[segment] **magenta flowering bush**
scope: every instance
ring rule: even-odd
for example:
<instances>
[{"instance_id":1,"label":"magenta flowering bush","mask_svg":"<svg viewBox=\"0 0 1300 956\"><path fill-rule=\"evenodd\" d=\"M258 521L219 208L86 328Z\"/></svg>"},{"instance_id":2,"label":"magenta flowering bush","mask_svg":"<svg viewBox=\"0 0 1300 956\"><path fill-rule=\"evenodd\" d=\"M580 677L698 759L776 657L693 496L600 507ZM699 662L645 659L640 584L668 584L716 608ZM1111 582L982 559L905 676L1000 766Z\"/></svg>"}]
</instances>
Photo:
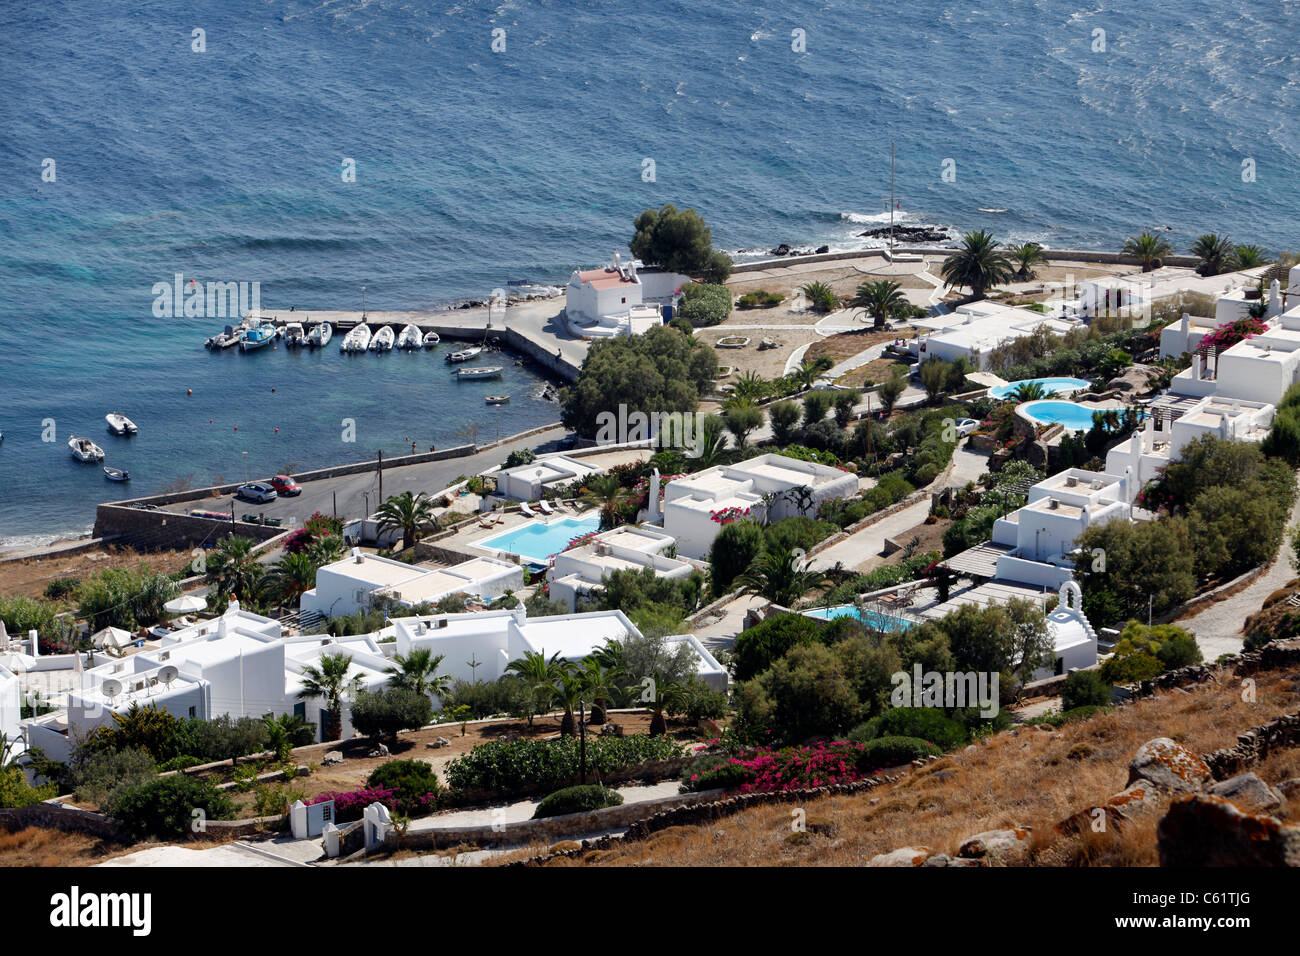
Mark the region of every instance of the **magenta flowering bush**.
<instances>
[{"instance_id":1,"label":"magenta flowering bush","mask_svg":"<svg viewBox=\"0 0 1300 956\"><path fill-rule=\"evenodd\" d=\"M1255 317L1245 317L1219 326L1213 331L1202 338L1201 345L1204 347L1225 349L1253 335L1265 333L1269 328L1263 319Z\"/></svg>"},{"instance_id":2,"label":"magenta flowering bush","mask_svg":"<svg viewBox=\"0 0 1300 956\"><path fill-rule=\"evenodd\" d=\"M335 803L334 817L336 821L345 822L361 819L365 808L370 805L377 802L382 804L392 812L397 810L397 798L394 790L376 787L344 792L329 792L320 794L306 801L307 806L333 799Z\"/></svg>"},{"instance_id":3,"label":"magenta flowering bush","mask_svg":"<svg viewBox=\"0 0 1300 956\"><path fill-rule=\"evenodd\" d=\"M795 790L853 782L864 778L858 766L863 750L863 745L846 741L834 741L796 747L776 748L759 748L728 757L714 766L690 774L683 780L683 787L688 790L735 789L742 793Z\"/></svg>"},{"instance_id":4,"label":"magenta flowering bush","mask_svg":"<svg viewBox=\"0 0 1300 956\"><path fill-rule=\"evenodd\" d=\"M751 512L749 508L741 508L737 506L732 506L721 509L710 511L710 518L715 522L721 525L725 525L744 517L748 517Z\"/></svg>"}]
</instances>

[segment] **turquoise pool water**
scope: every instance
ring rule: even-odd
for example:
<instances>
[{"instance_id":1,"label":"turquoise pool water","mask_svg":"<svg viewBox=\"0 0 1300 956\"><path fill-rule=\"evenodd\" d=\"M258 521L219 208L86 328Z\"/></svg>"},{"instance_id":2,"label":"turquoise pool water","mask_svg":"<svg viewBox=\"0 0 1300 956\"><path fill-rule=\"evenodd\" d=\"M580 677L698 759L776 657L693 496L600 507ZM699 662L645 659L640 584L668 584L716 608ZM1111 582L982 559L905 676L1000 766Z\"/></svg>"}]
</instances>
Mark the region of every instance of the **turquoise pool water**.
<instances>
[{"instance_id":1,"label":"turquoise pool water","mask_svg":"<svg viewBox=\"0 0 1300 956\"><path fill-rule=\"evenodd\" d=\"M901 632L911 627L911 622L894 616L867 609L860 609L853 603L825 608L819 608L802 612L807 616L822 620L831 620L843 617L856 617L865 624L877 630L889 632Z\"/></svg>"},{"instance_id":2,"label":"turquoise pool water","mask_svg":"<svg viewBox=\"0 0 1300 956\"><path fill-rule=\"evenodd\" d=\"M1049 377L1017 381L1005 385L993 387L989 391L990 396L999 399L1009 397L1021 384L1034 383L1040 384L1049 393L1071 392L1089 387L1091 382L1077 378L1061 377Z\"/></svg>"},{"instance_id":3,"label":"turquoise pool water","mask_svg":"<svg viewBox=\"0 0 1300 956\"><path fill-rule=\"evenodd\" d=\"M1097 408L1072 402L1053 400L1043 400L1025 403L1018 409L1034 421L1046 424L1054 424L1059 423L1072 430L1090 430L1093 423L1092 417Z\"/></svg>"},{"instance_id":4,"label":"turquoise pool water","mask_svg":"<svg viewBox=\"0 0 1300 956\"><path fill-rule=\"evenodd\" d=\"M599 530L600 518L594 513L589 516L564 518L547 522L540 520L532 521L504 533L477 543L481 546L516 554L534 564L545 565L553 555L560 552L575 537Z\"/></svg>"}]
</instances>

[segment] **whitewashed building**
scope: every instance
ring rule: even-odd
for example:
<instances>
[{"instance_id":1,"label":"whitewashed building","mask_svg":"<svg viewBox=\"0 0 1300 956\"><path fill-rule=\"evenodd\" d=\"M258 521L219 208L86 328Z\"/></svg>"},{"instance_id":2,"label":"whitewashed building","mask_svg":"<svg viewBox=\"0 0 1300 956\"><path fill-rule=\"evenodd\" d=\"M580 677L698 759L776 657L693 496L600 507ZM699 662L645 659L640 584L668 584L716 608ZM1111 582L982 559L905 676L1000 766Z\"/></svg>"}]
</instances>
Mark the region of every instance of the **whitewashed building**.
<instances>
[{"instance_id":1,"label":"whitewashed building","mask_svg":"<svg viewBox=\"0 0 1300 956\"><path fill-rule=\"evenodd\" d=\"M731 465L719 465L675 480L664 486L663 529L676 540L678 552L688 558L705 559L722 525L717 518L720 513L734 511L736 515L760 518L766 511L771 521L799 515L813 517L822 501L852 496L858 492L858 476L831 466L799 460L776 454L766 454Z\"/></svg>"},{"instance_id":2,"label":"whitewashed building","mask_svg":"<svg viewBox=\"0 0 1300 956\"><path fill-rule=\"evenodd\" d=\"M640 334L663 323L678 301L682 285L690 281L688 277L668 272L639 272L642 265L638 260L624 261L616 250L608 266L598 269L573 271L566 287L565 318L573 331L586 337L599 338Z\"/></svg>"},{"instance_id":3,"label":"whitewashed building","mask_svg":"<svg viewBox=\"0 0 1300 956\"><path fill-rule=\"evenodd\" d=\"M600 473L601 469L574 458L562 455L553 455L540 458L529 464L503 469L496 474L498 495L503 498L522 501L535 501L553 496L557 487Z\"/></svg>"},{"instance_id":4,"label":"whitewashed building","mask_svg":"<svg viewBox=\"0 0 1300 956\"><path fill-rule=\"evenodd\" d=\"M19 678L5 667L0 666L0 733L11 742L20 732L22 690Z\"/></svg>"},{"instance_id":5,"label":"whitewashed building","mask_svg":"<svg viewBox=\"0 0 1300 956\"><path fill-rule=\"evenodd\" d=\"M427 602L435 602L449 595L459 593L483 598L489 601L523 586L523 574L520 566L489 557L479 557L447 568L413 565L353 549L349 556L318 569L315 587L303 594L300 605L303 612L318 612L328 617L368 612L382 598L396 604L411 607Z\"/></svg>"},{"instance_id":6,"label":"whitewashed building","mask_svg":"<svg viewBox=\"0 0 1300 956\"><path fill-rule=\"evenodd\" d=\"M573 611L581 597L599 590L605 577L615 571L622 570L639 571L649 568L658 576L674 580L688 579L695 570L693 563L672 556L669 552L675 551L676 541L671 535L652 527L622 526L597 535L587 545L556 554L548 576L551 599L565 603Z\"/></svg>"},{"instance_id":7,"label":"whitewashed building","mask_svg":"<svg viewBox=\"0 0 1300 956\"><path fill-rule=\"evenodd\" d=\"M949 362L964 359L978 370L987 370L992 351L1013 340L1031 335L1041 326L1057 336L1081 325L1078 319L1055 318L1026 308L1008 306L986 299L957 306L952 312L916 319L912 324L918 328L928 330L905 342L909 351L919 363L935 356Z\"/></svg>"}]
</instances>

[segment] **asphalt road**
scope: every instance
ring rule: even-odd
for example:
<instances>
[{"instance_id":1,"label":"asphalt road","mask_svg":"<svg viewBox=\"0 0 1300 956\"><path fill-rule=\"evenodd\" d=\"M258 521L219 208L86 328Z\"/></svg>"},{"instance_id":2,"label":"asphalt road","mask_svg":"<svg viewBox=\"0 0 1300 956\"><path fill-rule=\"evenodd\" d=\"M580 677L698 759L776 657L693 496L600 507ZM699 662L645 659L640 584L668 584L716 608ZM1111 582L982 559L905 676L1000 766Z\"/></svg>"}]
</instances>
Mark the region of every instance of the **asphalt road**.
<instances>
[{"instance_id":1,"label":"asphalt road","mask_svg":"<svg viewBox=\"0 0 1300 956\"><path fill-rule=\"evenodd\" d=\"M229 513L233 502L236 517L242 520L245 514L259 514L282 519L286 528L290 525L288 518L295 518L298 527L314 513L335 514L346 520L361 518L375 510L380 503L378 471L370 471L302 483L303 493L293 497L281 497L267 504L255 504L225 495L220 497L186 501L167 506L165 510L186 514L192 509ZM521 448L534 448L540 452L559 451L571 434L558 424L553 429L466 456L399 467L385 467L383 471L383 496L388 497L405 491L435 493L454 483L459 476L477 474L490 467L502 464L511 451Z\"/></svg>"}]
</instances>

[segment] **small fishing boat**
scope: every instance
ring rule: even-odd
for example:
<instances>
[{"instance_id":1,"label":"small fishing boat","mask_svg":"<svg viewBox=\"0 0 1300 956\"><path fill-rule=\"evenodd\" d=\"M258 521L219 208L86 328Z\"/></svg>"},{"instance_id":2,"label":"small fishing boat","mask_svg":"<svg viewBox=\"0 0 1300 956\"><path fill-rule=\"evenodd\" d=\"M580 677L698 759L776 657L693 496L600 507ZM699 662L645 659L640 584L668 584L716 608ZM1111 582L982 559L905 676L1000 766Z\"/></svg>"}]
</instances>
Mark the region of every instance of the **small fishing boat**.
<instances>
[{"instance_id":1,"label":"small fishing boat","mask_svg":"<svg viewBox=\"0 0 1300 956\"><path fill-rule=\"evenodd\" d=\"M311 329L306 338L305 343L308 347L322 347L328 344L332 337L333 332L332 327L329 322L322 322Z\"/></svg>"},{"instance_id":2,"label":"small fishing boat","mask_svg":"<svg viewBox=\"0 0 1300 956\"><path fill-rule=\"evenodd\" d=\"M211 350L220 351L238 345L241 341L246 331L243 327L236 327L227 325L223 332L208 338L205 342L205 347Z\"/></svg>"},{"instance_id":3,"label":"small fishing boat","mask_svg":"<svg viewBox=\"0 0 1300 956\"><path fill-rule=\"evenodd\" d=\"M463 349L449 353L446 357L447 363L461 363L469 361L479 356L483 350L481 346L470 346Z\"/></svg>"},{"instance_id":4,"label":"small fishing boat","mask_svg":"<svg viewBox=\"0 0 1300 956\"><path fill-rule=\"evenodd\" d=\"M105 476L108 480L118 482L126 482L130 480L130 475L128 471L106 466L103 469Z\"/></svg>"},{"instance_id":5,"label":"small fishing boat","mask_svg":"<svg viewBox=\"0 0 1300 956\"><path fill-rule=\"evenodd\" d=\"M485 403L491 405L504 405L509 403L510 397L507 395L493 395L485 397Z\"/></svg>"},{"instance_id":6,"label":"small fishing boat","mask_svg":"<svg viewBox=\"0 0 1300 956\"><path fill-rule=\"evenodd\" d=\"M138 429L134 422L120 412L109 412L105 417L109 430L118 435L132 435L137 433Z\"/></svg>"},{"instance_id":7,"label":"small fishing boat","mask_svg":"<svg viewBox=\"0 0 1300 956\"><path fill-rule=\"evenodd\" d=\"M303 326L300 322L290 322L285 325L282 335L287 347L296 347L305 344L306 337Z\"/></svg>"},{"instance_id":8,"label":"small fishing boat","mask_svg":"<svg viewBox=\"0 0 1300 956\"><path fill-rule=\"evenodd\" d=\"M73 457L83 462L96 462L103 461L105 456L103 450L90 439L71 436L68 442L68 446Z\"/></svg>"},{"instance_id":9,"label":"small fishing boat","mask_svg":"<svg viewBox=\"0 0 1300 956\"><path fill-rule=\"evenodd\" d=\"M271 326L263 325L247 330L239 344L241 351L248 351L262 348L272 343L277 336L276 330Z\"/></svg>"},{"instance_id":10,"label":"small fishing boat","mask_svg":"<svg viewBox=\"0 0 1300 956\"><path fill-rule=\"evenodd\" d=\"M424 334L422 341L425 349L435 348L440 342L440 335L435 331L431 331Z\"/></svg>"},{"instance_id":11,"label":"small fishing boat","mask_svg":"<svg viewBox=\"0 0 1300 956\"><path fill-rule=\"evenodd\" d=\"M500 377L504 367L498 366L481 366L483 367L465 368L457 370L455 374L459 380L480 379L488 379Z\"/></svg>"},{"instance_id":12,"label":"small fishing boat","mask_svg":"<svg viewBox=\"0 0 1300 956\"><path fill-rule=\"evenodd\" d=\"M384 326L376 332L369 343L369 349L376 351L387 351L393 349L395 340L395 334L391 326Z\"/></svg>"},{"instance_id":13,"label":"small fishing boat","mask_svg":"<svg viewBox=\"0 0 1300 956\"><path fill-rule=\"evenodd\" d=\"M420 349L422 346L422 340L420 331L418 327L412 324L408 324L402 330L397 339L396 348L405 350L412 349Z\"/></svg>"},{"instance_id":14,"label":"small fishing boat","mask_svg":"<svg viewBox=\"0 0 1300 956\"><path fill-rule=\"evenodd\" d=\"M344 352L364 352L369 348L372 332L368 325L362 323L350 330L345 336L341 345L340 350Z\"/></svg>"}]
</instances>

